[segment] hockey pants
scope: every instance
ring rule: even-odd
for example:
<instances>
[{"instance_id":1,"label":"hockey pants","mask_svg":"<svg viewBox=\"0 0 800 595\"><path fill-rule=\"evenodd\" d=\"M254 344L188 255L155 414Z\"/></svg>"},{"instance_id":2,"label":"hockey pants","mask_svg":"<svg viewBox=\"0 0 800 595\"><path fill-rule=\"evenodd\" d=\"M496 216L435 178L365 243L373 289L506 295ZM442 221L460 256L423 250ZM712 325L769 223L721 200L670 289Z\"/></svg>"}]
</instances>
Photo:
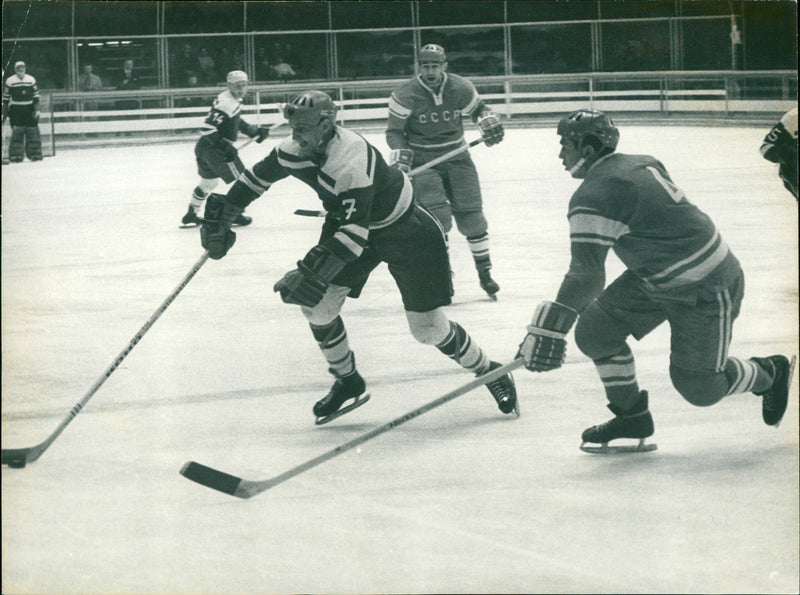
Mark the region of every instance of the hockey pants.
<instances>
[{"instance_id":1,"label":"hockey pants","mask_svg":"<svg viewBox=\"0 0 800 595\"><path fill-rule=\"evenodd\" d=\"M11 141L9 147L9 160L12 162L21 162L26 154L30 160L38 160L42 159L42 149L40 133L38 126L30 127L24 127L18 126L12 128L12 132Z\"/></svg>"}]
</instances>

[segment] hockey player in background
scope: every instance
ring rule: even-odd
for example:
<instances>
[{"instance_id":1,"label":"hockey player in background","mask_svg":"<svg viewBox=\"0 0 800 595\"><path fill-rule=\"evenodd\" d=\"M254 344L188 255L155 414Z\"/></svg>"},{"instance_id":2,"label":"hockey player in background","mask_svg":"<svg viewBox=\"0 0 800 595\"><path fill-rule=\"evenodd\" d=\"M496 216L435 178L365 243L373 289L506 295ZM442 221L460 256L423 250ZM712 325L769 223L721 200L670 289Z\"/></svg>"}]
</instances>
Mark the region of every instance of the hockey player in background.
<instances>
[{"instance_id":1,"label":"hockey player in background","mask_svg":"<svg viewBox=\"0 0 800 595\"><path fill-rule=\"evenodd\" d=\"M318 243L274 287L285 303L299 305L335 380L330 392L312 407L318 423L324 423L364 403L368 397L365 383L358 371L340 312L346 297L358 298L371 272L384 261L400 292L411 333L420 343L432 345L473 374L482 375L501 365L491 360L460 325L447 319L441 307L449 304L451 284L445 238L433 215L416 205L410 180L404 173L387 165L380 152L360 135L335 124L336 106L326 93L309 90L291 99L283 110L293 134L274 148L270 154L243 174L224 197L213 193L207 204L201 235L202 244L213 259L223 258L236 239L230 228L246 207L278 181L292 175L315 190L327 214ZM486 385L503 413L518 412L513 377L508 374Z\"/></svg>"},{"instance_id":2,"label":"hockey player in background","mask_svg":"<svg viewBox=\"0 0 800 595\"><path fill-rule=\"evenodd\" d=\"M386 141L391 150L389 164L406 172L465 144L462 118L468 117L477 123L487 147L498 143L504 138L504 130L498 118L479 96L473 84L463 77L448 72L445 50L440 45L428 44L421 48L418 55L419 74L399 87L390 96ZM491 275L488 223L483 212L482 197L477 172L469 153L465 152L414 176L412 182L417 200L435 215L447 234L451 230L453 217L458 229L467 239L478 272L481 288L494 300L500 288Z\"/></svg>"},{"instance_id":3,"label":"hockey player in background","mask_svg":"<svg viewBox=\"0 0 800 595\"><path fill-rule=\"evenodd\" d=\"M15 74L4 80L3 95L2 119L4 125L7 117L10 121L12 132L8 158L11 163L23 162L25 154L32 161L39 161L43 158L40 132L38 127L39 115L39 91L35 78L26 72L26 63L19 61L14 66Z\"/></svg>"},{"instance_id":4,"label":"hockey player in background","mask_svg":"<svg viewBox=\"0 0 800 595\"><path fill-rule=\"evenodd\" d=\"M779 164L779 174L786 188L798 199L798 108L793 108L783 116L779 122L775 125L765 137L759 151L763 157L771 162Z\"/></svg>"},{"instance_id":5,"label":"hockey player in background","mask_svg":"<svg viewBox=\"0 0 800 595\"><path fill-rule=\"evenodd\" d=\"M201 136L195 146L196 161L200 180L193 192L188 209L181 222L183 227L196 227L200 223L197 213L210 193L217 186L220 177L227 184L231 183L243 173L245 169L234 144L240 131L260 143L269 136L269 127L252 125L243 120L240 115L243 99L247 93L248 77L245 72L236 70L228 73L226 78L227 88L216 97L202 127ZM250 224L252 219L241 213L233 225L244 226Z\"/></svg>"},{"instance_id":6,"label":"hockey player in background","mask_svg":"<svg viewBox=\"0 0 800 595\"><path fill-rule=\"evenodd\" d=\"M706 214L690 203L660 162L650 156L615 153L620 133L609 117L599 111L581 110L564 117L557 126L561 147L559 157L568 173L583 181L571 198L568 211L571 245L571 262L554 302L544 301L537 308L520 349L528 370L543 372L561 367L565 352L565 337L577 319L574 336L577 347L592 360L598 370L614 419L583 431L583 449L590 452L653 448L643 443L655 430L648 404L648 393L638 387L633 355L626 340L630 335L639 340L667 320L671 330L670 375L674 387L691 405L711 406L728 395L751 392L761 396L763 422L776 427L785 413L794 362L781 355L744 359L728 356L733 322L738 315L744 291L744 277L738 261ZM605 289L605 259L611 247L627 269ZM640 439L639 446L607 446L607 442L620 438Z\"/></svg>"}]
</instances>

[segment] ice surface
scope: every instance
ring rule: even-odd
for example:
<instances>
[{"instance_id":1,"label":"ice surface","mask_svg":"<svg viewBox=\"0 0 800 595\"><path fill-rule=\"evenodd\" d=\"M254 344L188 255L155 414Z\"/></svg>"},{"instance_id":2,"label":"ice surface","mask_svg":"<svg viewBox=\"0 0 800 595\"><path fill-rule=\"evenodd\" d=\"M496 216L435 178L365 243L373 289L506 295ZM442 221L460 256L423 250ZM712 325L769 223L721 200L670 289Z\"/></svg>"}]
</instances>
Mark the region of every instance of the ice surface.
<instances>
[{"instance_id":1,"label":"ice surface","mask_svg":"<svg viewBox=\"0 0 800 595\"><path fill-rule=\"evenodd\" d=\"M518 420L500 414L485 388L461 397L245 502L191 483L177 473L191 459L249 479L267 479L367 432L472 380L459 366L410 338L397 291L385 269L376 271L359 300L347 302L342 315L372 398L366 406L326 426L315 426L311 407L332 381L300 311L280 302L271 285L315 243L321 220L296 217L294 209L320 207L311 190L294 180L279 182L247 211L254 219L224 260L208 262L41 459L22 470L2 468L2 592L8 594L222 594L431 592L466 593L794 593L798 591L798 410L796 374L786 421L776 430L762 425L759 398L741 394L705 410L687 404L669 384L667 327L632 345L642 386L650 391L658 452L624 457L597 457L578 451L581 430L609 418L597 372L570 342L566 366L549 374L516 373L522 413ZM32 446L48 436L201 256L198 231L177 229L196 179L192 144L70 150L41 162L2 167L2 447ZM662 160L690 199L711 215L744 267L748 286L731 353L742 357L798 352L797 204L757 149L766 131L758 127L623 127L620 152L651 154ZM577 184L561 168L554 129L509 129L502 145L472 150L483 186L499 300L491 303L480 289L464 238L451 233L456 301L448 310L496 360L511 360L537 302L553 298L569 260L566 205ZM246 165L254 163L269 147L253 144L241 152ZM609 279L622 270L612 256ZM367 135L384 152L381 134Z\"/></svg>"}]
</instances>

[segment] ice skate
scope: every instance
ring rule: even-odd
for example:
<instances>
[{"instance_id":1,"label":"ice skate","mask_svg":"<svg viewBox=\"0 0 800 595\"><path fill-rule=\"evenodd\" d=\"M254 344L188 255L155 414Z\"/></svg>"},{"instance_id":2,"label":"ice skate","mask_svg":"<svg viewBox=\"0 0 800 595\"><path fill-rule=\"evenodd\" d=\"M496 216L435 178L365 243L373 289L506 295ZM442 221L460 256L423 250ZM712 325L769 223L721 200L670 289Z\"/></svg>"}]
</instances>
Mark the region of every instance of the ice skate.
<instances>
[{"instance_id":1,"label":"ice skate","mask_svg":"<svg viewBox=\"0 0 800 595\"><path fill-rule=\"evenodd\" d=\"M497 296L495 295L499 292L500 286L491 278L490 269L486 268L478 270L479 276L480 286L488 295L493 301L497 301Z\"/></svg>"},{"instance_id":2,"label":"ice skate","mask_svg":"<svg viewBox=\"0 0 800 595\"><path fill-rule=\"evenodd\" d=\"M234 221L232 225L242 227L251 224L252 218L243 214L239 214Z\"/></svg>"},{"instance_id":3,"label":"ice skate","mask_svg":"<svg viewBox=\"0 0 800 595\"><path fill-rule=\"evenodd\" d=\"M368 401L371 396L366 391L366 385L359 373L356 371L351 374L343 377L337 377L334 384L328 394L315 404L313 408L316 419L315 424L320 425L325 424L362 405ZM342 408L343 403L352 398L353 402Z\"/></svg>"},{"instance_id":4,"label":"ice skate","mask_svg":"<svg viewBox=\"0 0 800 595\"><path fill-rule=\"evenodd\" d=\"M646 444L645 439L654 433L654 427L653 420L648 408L648 395L646 391L641 391L639 399L633 409L627 412L622 412L616 405L608 404L609 409L615 414L615 418L603 424L590 427L583 432L580 449L586 452L597 454L609 454L631 452L646 452L656 450L657 444ZM637 445L608 445L610 441L621 438L631 438L640 440ZM600 446L587 446L588 443L600 444Z\"/></svg>"},{"instance_id":5,"label":"ice skate","mask_svg":"<svg viewBox=\"0 0 800 595\"><path fill-rule=\"evenodd\" d=\"M201 223L201 222L193 208L190 206L187 211L185 215L181 218L181 228L191 228L198 227Z\"/></svg>"},{"instance_id":6,"label":"ice skate","mask_svg":"<svg viewBox=\"0 0 800 595\"><path fill-rule=\"evenodd\" d=\"M768 425L778 427L785 413L788 403L788 396L797 356L792 356L791 360L781 355L776 355L765 358L753 358L761 367L773 366L775 372L772 384L767 390L755 394L763 397L762 402L762 419Z\"/></svg>"},{"instance_id":7,"label":"ice skate","mask_svg":"<svg viewBox=\"0 0 800 595\"><path fill-rule=\"evenodd\" d=\"M508 374L486 384L487 387L496 401L501 412L505 414L515 413L517 417L520 415L517 398L515 383L512 374ZM487 373L501 367L501 364L497 362L491 362Z\"/></svg>"}]
</instances>

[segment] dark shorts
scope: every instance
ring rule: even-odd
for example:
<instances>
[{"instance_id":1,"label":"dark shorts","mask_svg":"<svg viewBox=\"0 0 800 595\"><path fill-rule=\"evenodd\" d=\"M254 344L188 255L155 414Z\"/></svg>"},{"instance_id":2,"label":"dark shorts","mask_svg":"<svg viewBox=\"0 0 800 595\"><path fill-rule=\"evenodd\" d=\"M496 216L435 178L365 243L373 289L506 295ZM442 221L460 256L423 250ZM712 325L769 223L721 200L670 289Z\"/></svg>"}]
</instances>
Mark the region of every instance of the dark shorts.
<instances>
[{"instance_id":1,"label":"dark shorts","mask_svg":"<svg viewBox=\"0 0 800 595\"><path fill-rule=\"evenodd\" d=\"M645 290L643 283L638 277L627 271L605 289L596 303L631 335L640 340L665 321L669 323L671 331L671 365L685 370L702 371L719 371L723 369L732 337L732 326L739 313L744 293L744 276L740 273L737 279L727 288L719 290L699 290L696 304L687 304L662 299Z\"/></svg>"},{"instance_id":2,"label":"dark shorts","mask_svg":"<svg viewBox=\"0 0 800 595\"><path fill-rule=\"evenodd\" d=\"M333 279L332 283L350 288L349 297L358 298L370 274L381 262L385 262L400 291L405 311L427 312L451 303L451 286L450 269L445 238L440 225L428 211L414 203L408 213L397 222L384 229L370 231L369 245L358 259L348 265Z\"/></svg>"},{"instance_id":3,"label":"dark shorts","mask_svg":"<svg viewBox=\"0 0 800 595\"><path fill-rule=\"evenodd\" d=\"M198 174L205 179L213 179L220 178L226 183L231 183L237 179L246 169L238 156L231 162L226 161L223 152L208 140L201 138L196 144L195 151Z\"/></svg>"}]
</instances>

